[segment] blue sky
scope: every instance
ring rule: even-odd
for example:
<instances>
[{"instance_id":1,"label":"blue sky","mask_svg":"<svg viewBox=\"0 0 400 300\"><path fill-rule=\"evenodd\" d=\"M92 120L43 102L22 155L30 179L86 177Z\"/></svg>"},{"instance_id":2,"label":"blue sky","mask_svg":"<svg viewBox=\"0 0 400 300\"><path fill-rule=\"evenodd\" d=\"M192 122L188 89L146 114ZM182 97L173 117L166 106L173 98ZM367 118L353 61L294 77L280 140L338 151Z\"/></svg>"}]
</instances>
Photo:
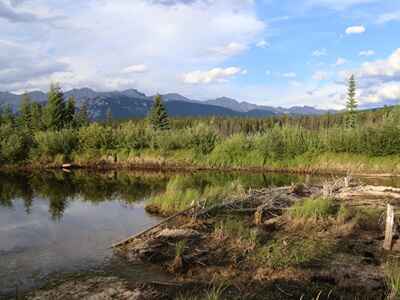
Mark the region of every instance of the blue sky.
<instances>
[{"instance_id":1,"label":"blue sky","mask_svg":"<svg viewBox=\"0 0 400 300\"><path fill-rule=\"evenodd\" d=\"M345 101L346 81L350 74L355 74L358 82L358 98L362 107L371 107L395 103L400 99L400 0L178 0L89 0L85 1L59 0L0 0L0 90L19 92L38 89L46 90L51 82L59 82L64 89L87 87L102 90L136 88L149 94L175 92L200 100L224 96L260 104L279 106L310 105L322 108L343 108Z\"/></svg>"}]
</instances>

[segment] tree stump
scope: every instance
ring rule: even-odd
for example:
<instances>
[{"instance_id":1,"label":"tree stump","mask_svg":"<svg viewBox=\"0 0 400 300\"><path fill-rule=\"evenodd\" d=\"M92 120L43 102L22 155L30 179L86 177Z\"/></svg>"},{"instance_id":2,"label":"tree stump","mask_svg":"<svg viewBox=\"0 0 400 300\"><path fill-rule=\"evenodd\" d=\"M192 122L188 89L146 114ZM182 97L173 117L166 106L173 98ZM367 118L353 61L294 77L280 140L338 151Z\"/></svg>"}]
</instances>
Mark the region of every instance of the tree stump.
<instances>
[{"instance_id":1,"label":"tree stump","mask_svg":"<svg viewBox=\"0 0 400 300\"><path fill-rule=\"evenodd\" d=\"M387 207L386 223L385 232L385 238L384 242L383 247L385 250L391 250L392 246L393 235L394 229L394 210L392 205L388 204Z\"/></svg>"}]
</instances>

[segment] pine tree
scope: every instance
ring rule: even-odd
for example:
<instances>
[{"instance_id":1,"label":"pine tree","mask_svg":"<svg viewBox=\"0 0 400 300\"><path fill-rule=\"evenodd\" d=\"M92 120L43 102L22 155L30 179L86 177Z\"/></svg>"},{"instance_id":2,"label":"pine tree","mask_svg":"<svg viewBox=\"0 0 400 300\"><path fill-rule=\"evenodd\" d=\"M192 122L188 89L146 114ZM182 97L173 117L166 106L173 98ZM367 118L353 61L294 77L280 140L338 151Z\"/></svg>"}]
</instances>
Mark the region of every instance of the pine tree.
<instances>
[{"instance_id":1,"label":"pine tree","mask_svg":"<svg viewBox=\"0 0 400 300\"><path fill-rule=\"evenodd\" d=\"M65 108L64 97L63 93L58 85L52 84L48 96L48 100L47 104L45 108L45 124L47 129L56 130L61 130L64 126Z\"/></svg>"},{"instance_id":2,"label":"pine tree","mask_svg":"<svg viewBox=\"0 0 400 300\"><path fill-rule=\"evenodd\" d=\"M28 94L26 93L22 95L20 110L20 114L18 120L19 126L26 129L32 129L32 111L31 100Z\"/></svg>"},{"instance_id":3,"label":"pine tree","mask_svg":"<svg viewBox=\"0 0 400 300\"><path fill-rule=\"evenodd\" d=\"M74 124L76 109L75 104L76 106L76 102L75 98L71 96L71 97L68 98L65 108L64 122L66 127L70 127L68 128L74 127L75 124Z\"/></svg>"},{"instance_id":4,"label":"pine tree","mask_svg":"<svg viewBox=\"0 0 400 300\"><path fill-rule=\"evenodd\" d=\"M75 115L75 123L77 127L81 127L86 126L89 124L90 117L89 116L87 103L85 102L83 102L79 109L78 113L76 114Z\"/></svg>"},{"instance_id":5,"label":"pine tree","mask_svg":"<svg viewBox=\"0 0 400 300\"><path fill-rule=\"evenodd\" d=\"M154 100L154 104L149 114L149 121L153 129L158 130L166 130L170 129L169 120L167 112L163 103L161 95L157 95Z\"/></svg>"},{"instance_id":6,"label":"pine tree","mask_svg":"<svg viewBox=\"0 0 400 300\"><path fill-rule=\"evenodd\" d=\"M33 102L31 105L31 126L33 130L43 130L43 116L42 107L39 103Z\"/></svg>"},{"instance_id":7,"label":"pine tree","mask_svg":"<svg viewBox=\"0 0 400 300\"><path fill-rule=\"evenodd\" d=\"M354 128L356 125L356 112L358 105L358 103L356 99L356 83L354 75L351 75L348 84L347 102L346 105L347 114L346 121L346 127L350 128Z\"/></svg>"}]
</instances>

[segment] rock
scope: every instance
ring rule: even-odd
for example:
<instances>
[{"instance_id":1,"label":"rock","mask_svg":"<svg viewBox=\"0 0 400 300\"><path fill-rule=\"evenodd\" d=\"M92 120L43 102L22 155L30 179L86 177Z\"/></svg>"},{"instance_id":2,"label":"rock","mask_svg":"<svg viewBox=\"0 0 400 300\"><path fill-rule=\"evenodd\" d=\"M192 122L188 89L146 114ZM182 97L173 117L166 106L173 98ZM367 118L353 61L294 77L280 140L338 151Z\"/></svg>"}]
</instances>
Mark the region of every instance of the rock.
<instances>
[{"instance_id":1,"label":"rock","mask_svg":"<svg viewBox=\"0 0 400 300\"><path fill-rule=\"evenodd\" d=\"M165 240L174 241L186 239L194 239L199 237L200 233L194 230L188 229L165 229L158 233L158 234L156 238Z\"/></svg>"}]
</instances>

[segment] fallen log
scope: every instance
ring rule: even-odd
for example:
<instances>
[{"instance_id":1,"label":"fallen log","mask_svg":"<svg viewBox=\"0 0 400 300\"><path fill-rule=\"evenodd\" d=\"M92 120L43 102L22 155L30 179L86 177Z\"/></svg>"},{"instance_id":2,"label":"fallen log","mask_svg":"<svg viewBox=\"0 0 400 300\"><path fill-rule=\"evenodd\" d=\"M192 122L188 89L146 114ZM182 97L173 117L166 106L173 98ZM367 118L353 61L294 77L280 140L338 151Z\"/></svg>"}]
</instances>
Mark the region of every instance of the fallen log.
<instances>
[{"instance_id":1,"label":"fallen log","mask_svg":"<svg viewBox=\"0 0 400 300\"><path fill-rule=\"evenodd\" d=\"M159 223L134 235L126 239L116 243L111 246L111 248L114 248L119 247L128 243L133 240L138 238L143 235L165 224L179 216L180 216L195 208L197 206L195 205L192 206L171 216L165 219Z\"/></svg>"}]
</instances>

